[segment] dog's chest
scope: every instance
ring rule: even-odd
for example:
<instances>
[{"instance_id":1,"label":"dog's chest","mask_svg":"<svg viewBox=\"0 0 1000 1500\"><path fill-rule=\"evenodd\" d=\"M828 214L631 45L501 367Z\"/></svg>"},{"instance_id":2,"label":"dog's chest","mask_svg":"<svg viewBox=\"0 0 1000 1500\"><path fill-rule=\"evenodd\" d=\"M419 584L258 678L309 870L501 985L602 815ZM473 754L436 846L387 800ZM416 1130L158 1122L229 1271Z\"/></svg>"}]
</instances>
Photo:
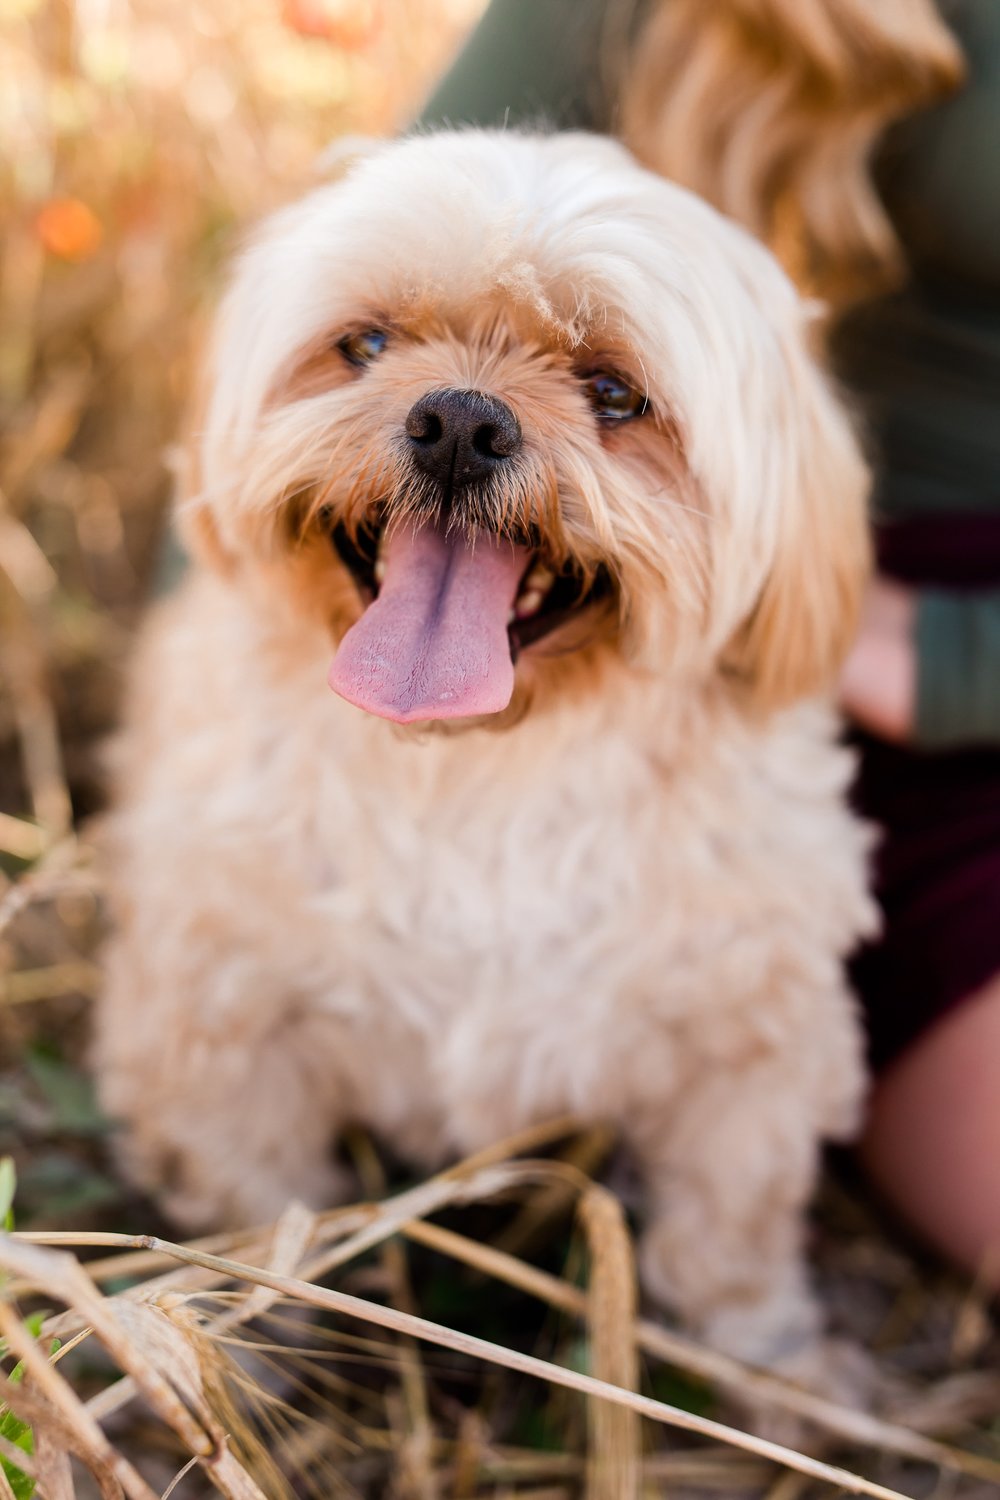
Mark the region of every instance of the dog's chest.
<instances>
[{"instance_id":1,"label":"dog's chest","mask_svg":"<svg viewBox=\"0 0 1000 1500\"><path fill-rule=\"evenodd\" d=\"M613 1012L626 991L655 994L662 1009L691 1001L687 973L738 929L759 919L770 798L757 789L745 809L732 777L701 760L696 777L665 768L648 746L606 724L601 734L472 735L451 741L401 744L386 735L326 766L319 817L310 824L308 854L300 863L313 874L307 901L325 931L332 1004L351 1003L386 1027L394 1016L406 1027L430 1037L477 1014L491 1032L499 1025L540 1031L551 1017L596 1020Z\"/></svg>"},{"instance_id":2,"label":"dog's chest","mask_svg":"<svg viewBox=\"0 0 1000 1500\"><path fill-rule=\"evenodd\" d=\"M651 991L662 966L653 960L671 924L668 810L654 765L621 742L579 748L577 758L536 757L532 776L500 755L500 739L482 736L478 756L441 754L435 745L415 746L360 779L351 763L329 772L324 811L310 855L318 878L308 900L326 935L327 970L321 1000L363 1037L362 1055L378 1061L359 1086L365 1114L388 1135L406 1129L405 1149L414 1151L413 1133L424 1134L427 1156L474 1143L479 1133L474 1119L508 1119L512 1129L530 1115L585 1108L587 1101L575 1096L586 1077L596 1080L609 1060L616 1005L645 967Z\"/></svg>"},{"instance_id":3,"label":"dog's chest","mask_svg":"<svg viewBox=\"0 0 1000 1500\"><path fill-rule=\"evenodd\" d=\"M323 725L257 764L265 768L253 800L268 806L270 879L281 882L285 910L296 913L297 944L280 952L295 1002L319 1009L354 1040L336 1053L365 1059L347 1089L361 1115L413 1153L431 1157L563 1109L616 1116L624 1097L670 1089L682 1030L713 1036L706 1008L738 1006L752 1028L760 1011L746 997L764 982L778 951L821 954L841 949L861 924L860 850L841 804L841 755L812 734L790 733L782 746L705 735L698 755L663 757L661 736L643 735L621 713L597 723L526 724L510 735L478 733L419 741L403 739L368 720L317 755Z\"/></svg>"},{"instance_id":4,"label":"dog's chest","mask_svg":"<svg viewBox=\"0 0 1000 1500\"><path fill-rule=\"evenodd\" d=\"M428 764L403 765L397 778L358 780L347 767L333 791L331 811L312 856L319 877L316 898L343 912L366 937L375 974L398 962L406 964L414 987L422 985L435 1010L467 1002L478 992L530 989L545 974L561 973L568 984L585 953L614 934L622 940L656 865L662 868L648 816L663 815L652 769L621 746L608 746L604 755L587 755L587 765L540 766L533 777L521 777L488 753L481 759L428 755ZM636 815L645 803L646 822Z\"/></svg>"}]
</instances>

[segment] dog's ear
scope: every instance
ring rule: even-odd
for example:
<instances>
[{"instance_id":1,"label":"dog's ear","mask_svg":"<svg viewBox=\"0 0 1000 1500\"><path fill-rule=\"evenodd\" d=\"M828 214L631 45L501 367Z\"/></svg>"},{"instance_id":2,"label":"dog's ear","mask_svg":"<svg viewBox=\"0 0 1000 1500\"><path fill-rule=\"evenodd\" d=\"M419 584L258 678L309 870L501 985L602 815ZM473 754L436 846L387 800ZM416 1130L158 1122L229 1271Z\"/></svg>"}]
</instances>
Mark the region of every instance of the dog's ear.
<instances>
[{"instance_id":1,"label":"dog's ear","mask_svg":"<svg viewBox=\"0 0 1000 1500\"><path fill-rule=\"evenodd\" d=\"M201 439L208 405L208 382L204 367L204 350L200 356L202 365L194 399L188 412L183 440L173 456L172 468L176 495L174 508L176 529L183 547L197 563L228 576L236 566L235 556L223 541L215 515L204 491Z\"/></svg>"},{"instance_id":2,"label":"dog's ear","mask_svg":"<svg viewBox=\"0 0 1000 1500\"><path fill-rule=\"evenodd\" d=\"M222 574L229 575L235 570L235 559L232 553L222 542L216 521L208 504L197 504L187 508L182 505L178 511L178 529L184 547L196 561Z\"/></svg>"},{"instance_id":3,"label":"dog's ear","mask_svg":"<svg viewBox=\"0 0 1000 1500\"><path fill-rule=\"evenodd\" d=\"M785 344L774 400L773 423L765 437L770 449L764 470L769 489L773 539L769 571L752 612L730 642L722 666L745 682L755 706L766 711L830 689L855 636L864 587L870 570L870 545L867 507L869 476L848 412L809 353L804 340L795 335Z\"/></svg>"}]
</instances>

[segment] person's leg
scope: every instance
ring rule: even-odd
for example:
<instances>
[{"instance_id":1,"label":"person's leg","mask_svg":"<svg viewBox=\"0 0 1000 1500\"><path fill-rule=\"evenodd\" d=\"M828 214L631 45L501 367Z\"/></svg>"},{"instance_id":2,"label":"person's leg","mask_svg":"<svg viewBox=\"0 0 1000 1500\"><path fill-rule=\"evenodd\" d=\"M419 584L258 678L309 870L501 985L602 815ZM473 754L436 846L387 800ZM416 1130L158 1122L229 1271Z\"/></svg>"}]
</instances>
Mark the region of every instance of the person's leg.
<instances>
[{"instance_id":1,"label":"person's leg","mask_svg":"<svg viewBox=\"0 0 1000 1500\"><path fill-rule=\"evenodd\" d=\"M904 1217L944 1254L1000 1289L1000 978L998 974L984 989L947 1014L894 1062L875 1088L863 1149L865 1163L877 1185Z\"/></svg>"}]
</instances>

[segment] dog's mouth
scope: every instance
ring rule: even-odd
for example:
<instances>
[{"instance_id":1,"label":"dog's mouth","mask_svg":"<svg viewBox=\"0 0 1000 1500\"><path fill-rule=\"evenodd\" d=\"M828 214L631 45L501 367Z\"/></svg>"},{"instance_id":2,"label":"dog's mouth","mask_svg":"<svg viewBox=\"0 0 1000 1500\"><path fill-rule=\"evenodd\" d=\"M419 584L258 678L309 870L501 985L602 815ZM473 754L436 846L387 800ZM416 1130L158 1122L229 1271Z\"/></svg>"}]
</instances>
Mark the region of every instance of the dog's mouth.
<instances>
[{"instance_id":1,"label":"dog's mouth","mask_svg":"<svg viewBox=\"0 0 1000 1500\"><path fill-rule=\"evenodd\" d=\"M330 684L343 698L375 714L401 723L492 714L506 708L512 697L516 656L576 617L609 598L613 591L611 576L602 565L590 578L573 565L553 566L535 538L515 539L480 530L473 533L435 521L411 522L393 527L372 520L353 535L341 524L332 531L333 544L355 580L366 608L361 618L345 635L330 671Z\"/></svg>"}]
</instances>

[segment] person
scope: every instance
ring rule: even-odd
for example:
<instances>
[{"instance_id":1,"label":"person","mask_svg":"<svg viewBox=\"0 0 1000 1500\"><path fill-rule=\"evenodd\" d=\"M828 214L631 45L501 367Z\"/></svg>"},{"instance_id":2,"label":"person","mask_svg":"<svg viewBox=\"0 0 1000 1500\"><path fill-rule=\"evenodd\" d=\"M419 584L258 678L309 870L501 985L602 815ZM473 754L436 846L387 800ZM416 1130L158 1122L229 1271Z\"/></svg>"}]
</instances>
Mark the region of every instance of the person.
<instances>
[{"instance_id":1,"label":"person","mask_svg":"<svg viewBox=\"0 0 1000 1500\"><path fill-rule=\"evenodd\" d=\"M881 1192L934 1246L996 1288L1000 1277L1000 3L979 0L879 0L648 0L608 7L595 0L495 0L421 115L423 124L546 125L614 132L648 164L700 192L765 238L803 288L824 298L830 310L830 358L861 409L875 465L874 505L878 567L839 689L860 748L859 807L885 830L874 868L885 933L854 965L868 1022L875 1081L861 1155Z\"/></svg>"}]
</instances>

